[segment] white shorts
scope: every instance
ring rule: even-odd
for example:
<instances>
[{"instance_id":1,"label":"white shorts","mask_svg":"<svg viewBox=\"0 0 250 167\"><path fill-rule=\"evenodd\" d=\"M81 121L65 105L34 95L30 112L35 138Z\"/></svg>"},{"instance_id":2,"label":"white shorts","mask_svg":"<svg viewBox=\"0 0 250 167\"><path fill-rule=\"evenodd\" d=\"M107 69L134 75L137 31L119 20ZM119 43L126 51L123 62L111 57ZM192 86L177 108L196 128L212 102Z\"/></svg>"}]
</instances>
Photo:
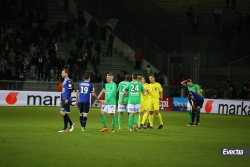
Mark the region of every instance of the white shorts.
<instances>
[{"instance_id":1,"label":"white shorts","mask_svg":"<svg viewBox=\"0 0 250 167\"><path fill-rule=\"evenodd\" d=\"M134 113L135 110L135 113L139 113L140 111L141 104L128 104L127 107L127 112L130 113Z\"/></svg>"},{"instance_id":2,"label":"white shorts","mask_svg":"<svg viewBox=\"0 0 250 167\"><path fill-rule=\"evenodd\" d=\"M190 103L188 101L187 104L187 111L191 111L192 109L192 107Z\"/></svg>"},{"instance_id":3,"label":"white shorts","mask_svg":"<svg viewBox=\"0 0 250 167\"><path fill-rule=\"evenodd\" d=\"M102 105L101 110L102 111L103 111L109 114L115 114L116 109L116 105Z\"/></svg>"},{"instance_id":4,"label":"white shorts","mask_svg":"<svg viewBox=\"0 0 250 167\"><path fill-rule=\"evenodd\" d=\"M127 111L127 104L121 105L123 104L118 104L118 112L125 112L126 109Z\"/></svg>"}]
</instances>

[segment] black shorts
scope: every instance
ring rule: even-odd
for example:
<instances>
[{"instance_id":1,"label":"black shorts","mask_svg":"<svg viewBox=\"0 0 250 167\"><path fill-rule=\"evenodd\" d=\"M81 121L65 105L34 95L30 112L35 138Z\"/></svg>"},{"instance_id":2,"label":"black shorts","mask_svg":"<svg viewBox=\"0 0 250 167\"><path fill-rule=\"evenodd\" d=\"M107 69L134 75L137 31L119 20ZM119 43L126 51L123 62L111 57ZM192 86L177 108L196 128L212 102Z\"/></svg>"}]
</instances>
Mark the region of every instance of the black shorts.
<instances>
[{"instance_id":1,"label":"black shorts","mask_svg":"<svg viewBox=\"0 0 250 167\"><path fill-rule=\"evenodd\" d=\"M78 105L79 110L79 114L85 113L86 114L90 113L89 112L89 109L90 103L79 102Z\"/></svg>"},{"instance_id":2,"label":"black shorts","mask_svg":"<svg viewBox=\"0 0 250 167\"><path fill-rule=\"evenodd\" d=\"M67 105L66 103L65 105L65 100L62 100L62 104L61 111L62 112L70 113L70 109L71 101L68 101Z\"/></svg>"}]
</instances>

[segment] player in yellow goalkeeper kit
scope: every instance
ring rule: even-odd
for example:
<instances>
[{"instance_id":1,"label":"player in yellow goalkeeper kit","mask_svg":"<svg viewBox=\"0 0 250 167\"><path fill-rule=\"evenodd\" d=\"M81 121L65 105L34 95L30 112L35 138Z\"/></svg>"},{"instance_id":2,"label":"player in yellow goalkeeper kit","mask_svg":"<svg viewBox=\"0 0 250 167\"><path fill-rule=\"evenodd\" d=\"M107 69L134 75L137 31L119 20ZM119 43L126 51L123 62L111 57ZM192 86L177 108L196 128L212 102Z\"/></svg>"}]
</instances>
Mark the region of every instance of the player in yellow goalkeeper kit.
<instances>
[{"instance_id":1,"label":"player in yellow goalkeeper kit","mask_svg":"<svg viewBox=\"0 0 250 167\"><path fill-rule=\"evenodd\" d=\"M149 87L149 98L148 102L149 106L150 116L149 121L150 119L150 125L149 129L153 129L153 122L154 118L153 114L154 110L156 114L159 119L160 123L160 127L159 125L158 129L162 129L163 125L162 117L160 113L159 112L159 104L161 104L163 99L163 90L160 83L155 82L155 77L152 73L149 77L150 82ZM160 97L160 101L159 99Z\"/></svg>"},{"instance_id":2,"label":"player in yellow goalkeeper kit","mask_svg":"<svg viewBox=\"0 0 250 167\"><path fill-rule=\"evenodd\" d=\"M146 128L145 123L147 119L149 114L148 99L148 92L147 92L143 94L142 92L141 97L141 106L139 116L138 125L138 129L141 129L143 127L145 130ZM140 76L139 78L138 76L138 81L140 81L143 85L144 89L147 90L149 86L149 84L145 82L145 78L144 76ZM142 117L142 113L144 110L144 114Z\"/></svg>"}]
</instances>

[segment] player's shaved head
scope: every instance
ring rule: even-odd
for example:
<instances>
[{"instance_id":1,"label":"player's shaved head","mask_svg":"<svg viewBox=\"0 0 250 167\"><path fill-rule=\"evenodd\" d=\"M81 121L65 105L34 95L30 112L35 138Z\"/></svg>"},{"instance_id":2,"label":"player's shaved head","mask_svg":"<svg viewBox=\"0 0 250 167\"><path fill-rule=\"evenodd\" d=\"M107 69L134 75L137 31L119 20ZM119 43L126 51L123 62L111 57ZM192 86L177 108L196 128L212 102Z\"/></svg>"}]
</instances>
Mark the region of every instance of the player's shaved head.
<instances>
[{"instance_id":1,"label":"player's shaved head","mask_svg":"<svg viewBox=\"0 0 250 167\"><path fill-rule=\"evenodd\" d=\"M64 77L64 79L68 77L69 73L70 72L66 69L63 69L61 75L63 79Z\"/></svg>"},{"instance_id":2,"label":"player's shaved head","mask_svg":"<svg viewBox=\"0 0 250 167\"><path fill-rule=\"evenodd\" d=\"M131 75L130 74L126 74L125 76L125 80L128 81L130 81L131 77Z\"/></svg>"},{"instance_id":3,"label":"player's shaved head","mask_svg":"<svg viewBox=\"0 0 250 167\"><path fill-rule=\"evenodd\" d=\"M113 74L112 73L108 73L106 79L108 83L112 83L113 79Z\"/></svg>"},{"instance_id":4,"label":"player's shaved head","mask_svg":"<svg viewBox=\"0 0 250 167\"><path fill-rule=\"evenodd\" d=\"M142 77L140 76L138 76L137 79L140 83L142 79Z\"/></svg>"},{"instance_id":5,"label":"player's shaved head","mask_svg":"<svg viewBox=\"0 0 250 167\"><path fill-rule=\"evenodd\" d=\"M137 80L138 76L138 74L137 73L133 73L132 75L132 79L133 79Z\"/></svg>"},{"instance_id":6,"label":"player's shaved head","mask_svg":"<svg viewBox=\"0 0 250 167\"><path fill-rule=\"evenodd\" d=\"M84 79L87 80L91 77L90 76L87 72L84 76Z\"/></svg>"},{"instance_id":7,"label":"player's shaved head","mask_svg":"<svg viewBox=\"0 0 250 167\"><path fill-rule=\"evenodd\" d=\"M109 73L106 75L110 77L113 78L113 74L112 73Z\"/></svg>"}]
</instances>

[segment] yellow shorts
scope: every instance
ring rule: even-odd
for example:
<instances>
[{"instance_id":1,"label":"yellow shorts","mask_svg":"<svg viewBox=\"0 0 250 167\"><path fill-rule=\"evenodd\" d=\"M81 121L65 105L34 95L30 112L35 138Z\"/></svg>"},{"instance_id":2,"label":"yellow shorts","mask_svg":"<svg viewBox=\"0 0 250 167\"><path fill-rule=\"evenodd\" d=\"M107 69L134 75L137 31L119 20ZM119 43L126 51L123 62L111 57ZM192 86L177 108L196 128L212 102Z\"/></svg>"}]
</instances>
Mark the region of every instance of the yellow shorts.
<instances>
[{"instance_id":1,"label":"yellow shorts","mask_svg":"<svg viewBox=\"0 0 250 167\"><path fill-rule=\"evenodd\" d=\"M148 102L148 100L141 100L141 105L140 112L142 112L147 109L149 109Z\"/></svg>"},{"instance_id":2,"label":"yellow shorts","mask_svg":"<svg viewBox=\"0 0 250 167\"><path fill-rule=\"evenodd\" d=\"M156 99L149 99L148 102L149 107L149 111L152 111L159 110L159 99L155 98Z\"/></svg>"}]
</instances>

